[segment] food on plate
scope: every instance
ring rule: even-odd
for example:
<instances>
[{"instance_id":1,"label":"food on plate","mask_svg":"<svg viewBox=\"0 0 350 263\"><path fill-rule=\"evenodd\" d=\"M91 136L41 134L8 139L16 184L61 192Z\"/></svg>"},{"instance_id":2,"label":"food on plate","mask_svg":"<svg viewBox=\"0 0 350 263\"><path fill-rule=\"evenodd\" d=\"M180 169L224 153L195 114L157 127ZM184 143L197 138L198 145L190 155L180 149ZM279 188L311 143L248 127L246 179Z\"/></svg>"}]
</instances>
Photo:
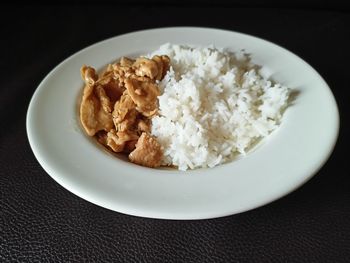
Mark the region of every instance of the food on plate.
<instances>
[{"instance_id":1,"label":"food on plate","mask_svg":"<svg viewBox=\"0 0 350 263\"><path fill-rule=\"evenodd\" d=\"M129 155L129 159L134 163L149 167L159 167L161 164L162 159L163 155L162 150L160 145L155 138L148 133L147 132L143 132L141 136L139 138L135 146L135 150L130 153Z\"/></svg>"},{"instance_id":2,"label":"food on plate","mask_svg":"<svg viewBox=\"0 0 350 263\"><path fill-rule=\"evenodd\" d=\"M123 58L118 62L107 66L106 70L99 76L92 67L82 66L81 74L85 84L80 110L80 118L87 135L96 137L99 142L115 152L127 153L130 161L147 167L173 166L183 170L215 166L232 160L238 156L246 154L258 141L267 136L280 125L284 111L287 107L290 89L263 76L258 66L252 63L250 57L242 51L233 53L226 50L209 47L193 47L180 45L166 44L151 54L137 59Z\"/></svg>"},{"instance_id":3,"label":"food on plate","mask_svg":"<svg viewBox=\"0 0 350 263\"><path fill-rule=\"evenodd\" d=\"M161 163L163 154L161 147L156 139L150 134L151 130L151 118L157 114L158 110L158 104L159 88L156 82L162 79L166 73L169 67L169 58L166 56L155 56L152 58L140 57L135 60L125 57L121 58L118 63L110 64L102 74L98 75L93 67L82 66L81 71L81 76L85 83L83 94L80 106L80 120L86 132L89 136L95 136L99 142L114 152L123 152L128 154L130 161L139 164L150 167L159 167Z\"/></svg>"}]
</instances>

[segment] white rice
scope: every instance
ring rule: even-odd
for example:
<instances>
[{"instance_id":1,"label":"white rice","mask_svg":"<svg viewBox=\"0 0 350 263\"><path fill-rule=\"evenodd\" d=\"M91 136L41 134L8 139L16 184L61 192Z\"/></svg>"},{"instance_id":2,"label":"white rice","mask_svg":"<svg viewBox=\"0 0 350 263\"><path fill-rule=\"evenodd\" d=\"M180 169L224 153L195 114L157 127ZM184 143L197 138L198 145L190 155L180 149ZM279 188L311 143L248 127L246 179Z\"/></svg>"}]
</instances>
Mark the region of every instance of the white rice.
<instances>
[{"instance_id":1,"label":"white rice","mask_svg":"<svg viewBox=\"0 0 350 263\"><path fill-rule=\"evenodd\" d=\"M164 79L159 84L162 93L159 97L160 115L152 119L152 134L156 136L164 151L163 165L175 165L181 170L193 169L203 167L212 167L230 161L239 154L244 154L260 139L268 135L277 128L281 120L283 110L287 105L289 89L280 84L271 82L261 76L254 65L250 63L248 56L243 53L235 54L213 48L194 48L179 45L165 44L151 55L168 55L171 60L171 67Z\"/></svg>"}]
</instances>

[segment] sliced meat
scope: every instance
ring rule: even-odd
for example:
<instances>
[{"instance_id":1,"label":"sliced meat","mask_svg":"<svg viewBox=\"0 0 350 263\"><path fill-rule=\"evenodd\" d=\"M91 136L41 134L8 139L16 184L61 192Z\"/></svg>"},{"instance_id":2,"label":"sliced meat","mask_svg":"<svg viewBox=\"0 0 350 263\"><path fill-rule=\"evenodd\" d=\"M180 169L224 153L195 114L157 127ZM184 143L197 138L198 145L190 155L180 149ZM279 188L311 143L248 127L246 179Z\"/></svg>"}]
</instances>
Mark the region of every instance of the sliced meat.
<instances>
[{"instance_id":1,"label":"sliced meat","mask_svg":"<svg viewBox=\"0 0 350 263\"><path fill-rule=\"evenodd\" d=\"M144 132L137 141L135 150L130 153L129 156L130 161L132 162L143 166L155 168L160 166L163 155L163 153L160 145L154 137L145 132Z\"/></svg>"},{"instance_id":2,"label":"sliced meat","mask_svg":"<svg viewBox=\"0 0 350 263\"><path fill-rule=\"evenodd\" d=\"M158 74L158 66L156 62L154 60L143 57L136 59L135 63L133 64L133 68L137 76L146 77L150 78L151 79L155 79Z\"/></svg>"},{"instance_id":3,"label":"sliced meat","mask_svg":"<svg viewBox=\"0 0 350 263\"><path fill-rule=\"evenodd\" d=\"M139 114L136 109L136 105L133 101L129 95L127 91L125 91L121 97L120 100L115 103L114 110L112 114L113 116L113 121L118 131L124 131L132 129L134 129L135 124L138 114Z\"/></svg>"},{"instance_id":4,"label":"sliced meat","mask_svg":"<svg viewBox=\"0 0 350 263\"><path fill-rule=\"evenodd\" d=\"M125 141L119 139L119 138L115 129L111 129L107 134L106 143L114 152L122 152L123 150L125 145Z\"/></svg>"},{"instance_id":5,"label":"sliced meat","mask_svg":"<svg viewBox=\"0 0 350 263\"><path fill-rule=\"evenodd\" d=\"M80 70L81 76L83 80L87 86L93 86L96 81L98 80L98 76L94 68L83 65Z\"/></svg>"},{"instance_id":6,"label":"sliced meat","mask_svg":"<svg viewBox=\"0 0 350 263\"><path fill-rule=\"evenodd\" d=\"M84 128L89 136L94 136L98 131L103 130L108 131L113 127L113 123L111 111L111 104L109 99L101 86L97 86L96 92L95 89L95 83L96 79L93 73L95 71L90 68L84 69L82 69L84 80L86 84L85 88L84 88L82 101L80 107L80 116L81 122Z\"/></svg>"},{"instance_id":7,"label":"sliced meat","mask_svg":"<svg viewBox=\"0 0 350 263\"><path fill-rule=\"evenodd\" d=\"M128 148L129 150L130 146L128 143L130 141L137 141L138 137L139 138L136 133L127 131L128 132L124 132L116 131L114 128L107 133L107 139L106 141L108 146L115 152L122 152L127 143Z\"/></svg>"},{"instance_id":8,"label":"sliced meat","mask_svg":"<svg viewBox=\"0 0 350 263\"><path fill-rule=\"evenodd\" d=\"M157 84L150 81L140 81L137 79L127 79L125 82L125 86L130 96L137 107L136 109L145 116L148 117L155 115L157 113L158 105L158 101L157 97L160 95L159 90Z\"/></svg>"}]
</instances>

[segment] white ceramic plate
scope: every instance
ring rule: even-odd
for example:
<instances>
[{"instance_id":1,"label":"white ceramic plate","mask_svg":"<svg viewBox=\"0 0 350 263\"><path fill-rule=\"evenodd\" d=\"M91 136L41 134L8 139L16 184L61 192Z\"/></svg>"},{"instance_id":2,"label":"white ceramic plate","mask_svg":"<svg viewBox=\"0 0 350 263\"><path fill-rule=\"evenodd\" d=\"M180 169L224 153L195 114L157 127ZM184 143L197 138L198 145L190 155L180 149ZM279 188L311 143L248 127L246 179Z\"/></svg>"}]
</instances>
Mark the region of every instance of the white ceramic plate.
<instances>
[{"instance_id":1,"label":"white ceramic plate","mask_svg":"<svg viewBox=\"0 0 350 263\"><path fill-rule=\"evenodd\" d=\"M327 84L313 68L294 54L270 42L251 36L230 31L202 28L164 28L135 32L102 41L79 52L64 61L48 74L36 90L29 106L27 117L27 131L30 144L37 159L48 174L64 187L75 194L91 202L106 208L127 214L146 217L170 219L200 219L224 216L246 211L266 204L291 192L312 177L322 166L328 158L336 142L339 126L339 117L335 100ZM166 42L206 46L213 44L217 47L226 47L233 51L243 49L252 54L253 62L262 66L264 74L299 92L293 105L287 109L281 126L263 142L257 149L241 159L210 169L201 169L184 172L173 170L151 169L131 164L118 158L106 151L84 133L78 120L78 103L83 86L79 71L80 67L84 64L100 68L122 56L135 56L148 53Z\"/></svg>"}]
</instances>

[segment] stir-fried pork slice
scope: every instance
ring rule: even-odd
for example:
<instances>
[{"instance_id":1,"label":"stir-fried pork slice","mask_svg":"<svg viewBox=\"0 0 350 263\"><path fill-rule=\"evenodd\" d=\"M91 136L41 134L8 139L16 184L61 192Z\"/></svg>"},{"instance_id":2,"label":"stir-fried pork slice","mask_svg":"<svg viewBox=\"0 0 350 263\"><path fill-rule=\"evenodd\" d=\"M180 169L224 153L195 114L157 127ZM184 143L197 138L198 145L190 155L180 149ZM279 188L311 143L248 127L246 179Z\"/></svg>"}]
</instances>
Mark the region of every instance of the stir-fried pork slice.
<instances>
[{"instance_id":1,"label":"stir-fried pork slice","mask_svg":"<svg viewBox=\"0 0 350 263\"><path fill-rule=\"evenodd\" d=\"M121 66L126 67L132 67L133 63L134 65L135 60L125 57L123 57L119 60L121 61L119 62Z\"/></svg>"},{"instance_id":2,"label":"stir-fried pork slice","mask_svg":"<svg viewBox=\"0 0 350 263\"><path fill-rule=\"evenodd\" d=\"M136 121L138 115L139 115L136 109L136 105L128 94L126 90L121 97L119 101L116 102L114 106L114 110L112 114L114 123L118 131L125 131L127 130L134 129L134 125Z\"/></svg>"},{"instance_id":3,"label":"stir-fried pork slice","mask_svg":"<svg viewBox=\"0 0 350 263\"><path fill-rule=\"evenodd\" d=\"M136 59L135 63L132 66L135 71L136 76L144 76L149 78L153 80L153 79L160 80L164 77L169 68L170 62L170 60L168 56L161 56L155 55L157 56L154 56L150 59L143 57Z\"/></svg>"},{"instance_id":4,"label":"stir-fried pork slice","mask_svg":"<svg viewBox=\"0 0 350 263\"><path fill-rule=\"evenodd\" d=\"M97 79L97 76L94 69L87 67L83 66L81 72L86 85L83 92L83 96L80 108L80 114L81 122L88 135L93 136L97 132L101 130L109 131L113 127L113 123L111 111L111 103L102 86L95 87L95 83Z\"/></svg>"},{"instance_id":5,"label":"stir-fried pork slice","mask_svg":"<svg viewBox=\"0 0 350 263\"><path fill-rule=\"evenodd\" d=\"M157 97L160 95L157 84L150 81L140 81L137 79L127 79L125 82L125 86L130 96L137 107L136 109L145 116L148 117L155 115L157 113L158 103Z\"/></svg>"},{"instance_id":6,"label":"stir-fried pork slice","mask_svg":"<svg viewBox=\"0 0 350 263\"><path fill-rule=\"evenodd\" d=\"M121 152L123 151L126 144L127 143L130 141L134 141L138 139L138 137L136 133L128 131L120 132L122 131L116 131L114 128L107 133L107 137L106 142L109 147L115 152ZM129 144L128 147L130 147Z\"/></svg>"},{"instance_id":7,"label":"stir-fried pork slice","mask_svg":"<svg viewBox=\"0 0 350 263\"><path fill-rule=\"evenodd\" d=\"M93 86L98 79L98 75L96 73L95 69L91 67L89 67L85 65L83 65L80 70L81 76L83 80L87 86Z\"/></svg>"},{"instance_id":8,"label":"stir-fried pork slice","mask_svg":"<svg viewBox=\"0 0 350 263\"><path fill-rule=\"evenodd\" d=\"M144 166L151 167L155 168L160 166L163 155L163 153L160 145L154 137L145 132L140 136L136 144L136 149L129 154L129 159L134 163Z\"/></svg>"},{"instance_id":9,"label":"stir-fried pork slice","mask_svg":"<svg viewBox=\"0 0 350 263\"><path fill-rule=\"evenodd\" d=\"M133 64L133 68L137 76L146 77L150 78L151 79L155 79L158 74L158 66L156 62L154 60L143 57L139 57L141 58L136 59L135 63Z\"/></svg>"}]
</instances>

